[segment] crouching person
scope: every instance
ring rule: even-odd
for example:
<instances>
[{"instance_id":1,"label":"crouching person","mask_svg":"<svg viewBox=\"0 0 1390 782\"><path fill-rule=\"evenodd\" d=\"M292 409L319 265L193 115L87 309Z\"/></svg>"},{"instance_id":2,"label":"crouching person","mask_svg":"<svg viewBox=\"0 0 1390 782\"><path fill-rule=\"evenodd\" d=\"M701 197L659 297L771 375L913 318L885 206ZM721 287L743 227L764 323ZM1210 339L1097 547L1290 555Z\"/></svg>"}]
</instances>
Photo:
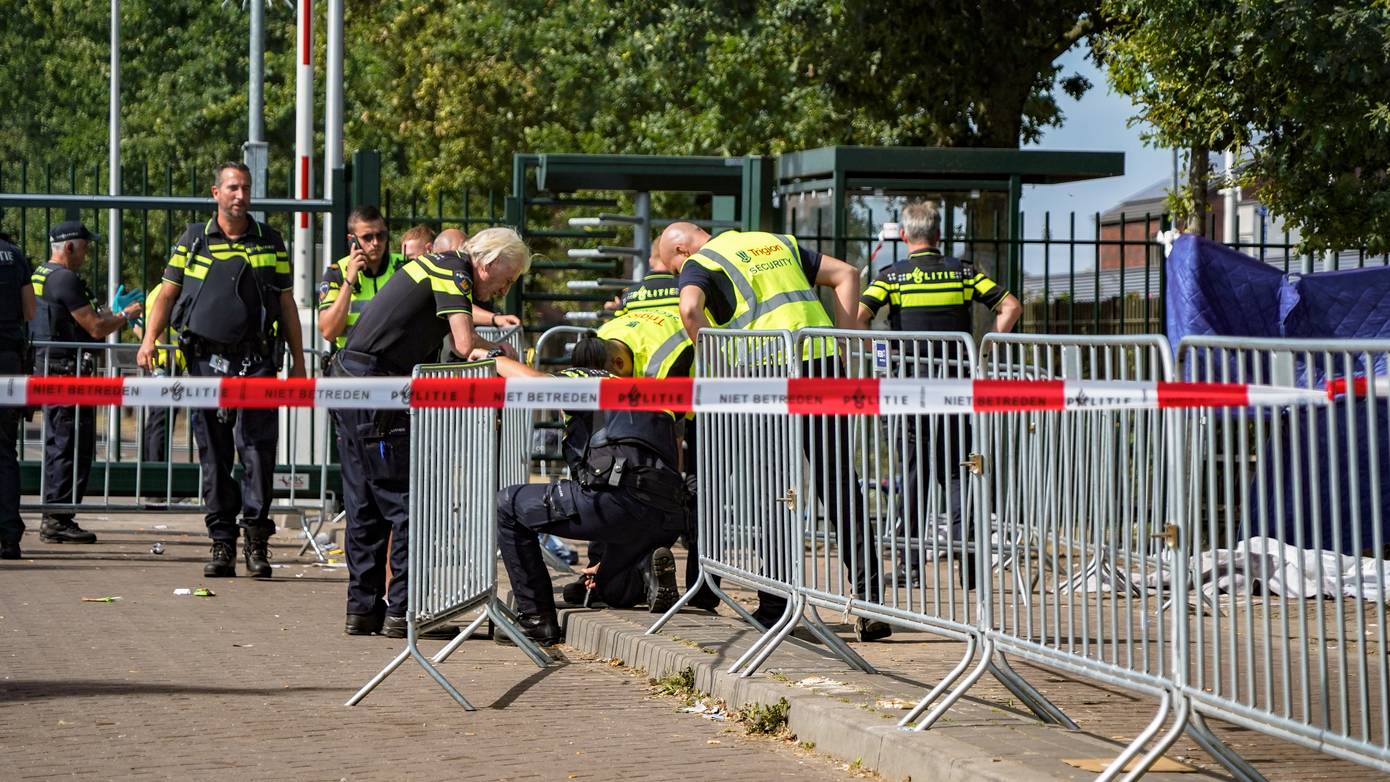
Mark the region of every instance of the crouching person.
<instances>
[{"instance_id":1,"label":"crouching person","mask_svg":"<svg viewBox=\"0 0 1390 782\"><path fill-rule=\"evenodd\" d=\"M562 449L574 479L507 487L498 493L498 542L514 595L522 631L535 642L548 646L562 640L550 577L542 557L538 534L603 543L603 561L587 569L594 586L607 596L629 590L628 584L605 584L606 573L625 580L635 571L643 578L647 602L670 606L677 597L674 558L668 548L686 527L688 498L684 479L677 470L676 417L668 412L622 411L567 411ZM576 367L556 374L573 377L608 377L608 370L584 367L603 366L609 353L600 340L585 337L575 349ZM505 377L545 376L515 361L498 358L498 373Z\"/></svg>"}]
</instances>

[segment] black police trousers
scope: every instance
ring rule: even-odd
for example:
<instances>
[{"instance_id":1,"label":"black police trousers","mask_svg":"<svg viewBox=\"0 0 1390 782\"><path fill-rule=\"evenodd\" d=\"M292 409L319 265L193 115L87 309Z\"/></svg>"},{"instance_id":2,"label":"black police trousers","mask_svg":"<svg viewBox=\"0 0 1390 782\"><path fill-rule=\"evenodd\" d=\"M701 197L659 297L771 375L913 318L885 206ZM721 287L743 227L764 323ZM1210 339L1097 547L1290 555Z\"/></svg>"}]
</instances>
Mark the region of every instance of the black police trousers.
<instances>
[{"instance_id":1,"label":"black police trousers","mask_svg":"<svg viewBox=\"0 0 1390 782\"><path fill-rule=\"evenodd\" d=\"M21 496L17 449L19 424L23 409L19 407L0 407L0 543L18 543L22 537L24 526L19 510ZM20 354L16 351L0 349L0 375L22 375Z\"/></svg>"},{"instance_id":2,"label":"black police trousers","mask_svg":"<svg viewBox=\"0 0 1390 782\"><path fill-rule=\"evenodd\" d=\"M43 407L46 430L44 469L44 503L49 504L79 504L85 496L94 455L96 412L94 408L49 405ZM71 512L51 511L45 514L52 519L71 521L75 515Z\"/></svg>"},{"instance_id":3,"label":"black police trousers","mask_svg":"<svg viewBox=\"0 0 1390 782\"><path fill-rule=\"evenodd\" d=\"M550 484L526 484L507 487L498 492L498 543L510 581L518 612L527 616L553 615L556 609L551 580L542 557L538 534L551 534L566 538L604 543L604 554L598 579L601 584L607 571L625 578L643 556L660 546L669 546L679 534L684 522L683 517L665 518L621 489L587 489L570 480L561 480Z\"/></svg>"},{"instance_id":4,"label":"black police trousers","mask_svg":"<svg viewBox=\"0 0 1390 782\"><path fill-rule=\"evenodd\" d=\"M190 412L190 422L198 449L202 472L202 498L209 537L214 541L235 544L240 532L239 527L262 532L266 537L275 533L275 525L269 514L271 504L278 435L278 411L274 409L219 410L195 409ZM211 367L207 356L188 356L189 375L200 377L220 377L225 376ZM275 368L265 361L257 361L244 372L246 377L275 377ZM235 457L240 457L243 473L239 486L233 475ZM229 357L233 374L241 371L242 359Z\"/></svg>"},{"instance_id":5,"label":"black police trousers","mask_svg":"<svg viewBox=\"0 0 1390 782\"><path fill-rule=\"evenodd\" d=\"M924 507L924 501L932 483L947 493L945 509L954 559L960 562L959 581L962 586L973 588L977 569L975 560L966 543L977 543L975 520L963 518L963 484L960 477L960 464L971 449L971 422L967 416L917 416L905 420L906 462L902 492L904 507L905 533L919 539L919 546L929 551L931 547L930 540L936 531L927 526L929 511L933 513L938 509ZM906 564L910 571L918 567L916 552L911 551ZM923 461L928 461L928 476L923 476Z\"/></svg>"},{"instance_id":6,"label":"black police trousers","mask_svg":"<svg viewBox=\"0 0 1390 782\"><path fill-rule=\"evenodd\" d=\"M143 460L148 461L169 461L168 445L178 414L178 408L152 407L147 410L143 434Z\"/></svg>"},{"instance_id":7,"label":"black police trousers","mask_svg":"<svg viewBox=\"0 0 1390 782\"><path fill-rule=\"evenodd\" d=\"M346 612L350 614L403 616L407 607L408 585L409 483L409 415L404 412L391 416L384 432L376 410L341 409L333 412L337 429L344 502L347 518L344 547L349 575ZM338 351L335 377L360 377L392 372L378 372L373 364L345 351ZM389 555L391 578L388 592L385 573Z\"/></svg>"}]
</instances>

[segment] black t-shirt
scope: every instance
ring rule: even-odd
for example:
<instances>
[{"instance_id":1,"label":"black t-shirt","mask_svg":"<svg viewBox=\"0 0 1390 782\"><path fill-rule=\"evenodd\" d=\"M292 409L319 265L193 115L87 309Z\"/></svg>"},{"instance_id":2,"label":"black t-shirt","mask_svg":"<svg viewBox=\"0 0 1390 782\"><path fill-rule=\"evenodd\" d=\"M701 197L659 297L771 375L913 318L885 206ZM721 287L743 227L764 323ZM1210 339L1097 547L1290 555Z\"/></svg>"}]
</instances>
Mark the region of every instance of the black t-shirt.
<instances>
[{"instance_id":1,"label":"black t-shirt","mask_svg":"<svg viewBox=\"0 0 1390 782\"><path fill-rule=\"evenodd\" d=\"M77 342L101 342L89 334L71 314L87 306L98 312L101 307L85 281L75 273L63 265L50 261L38 267L32 274L31 278L40 311L37 315L32 333L36 340L70 341Z\"/></svg>"},{"instance_id":2,"label":"black t-shirt","mask_svg":"<svg viewBox=\"0 0 1390 782\"><path fill-rule=\"evenodd\" d=\"M28 260L22 251L12 243L7 235L0 233L0 350L10 351L17 350L22 346L25 335L23 312L22 288L31 285L31 270Z\"/></svg>"},{"instance_id":3,"label":"black t-shirt","mask_svg":"<svg viewBox=\"0 0 1390 782\"><path fill-rule=\"evenodd\" d=\"M465 252L426 253L405 264L397 271L363 311L348 339L345 349L371 355L402 371L408 371L416 365L429 362L437 355L444 336L450 333L448 317L454 313L472 314L472 261Z\"/></svg>"},{"instance_id":4,"label":"black t-shirt","mask_svg":"<svg viewBox=\"0 0 1390 782\"><path fill-rule=\"evenodd\" d=\"M704 292L706 299L706 307L713 319L715 325L729 322L733 317L736 301L732 283L726 274L705 268L698 263L687 261L681 268L678 285L682 289L688 286L695 286ZM798 241L797 246L802 270L809 284L814 285L823 256L819 251L804 247Z\"/></svg>"}]
</instances>

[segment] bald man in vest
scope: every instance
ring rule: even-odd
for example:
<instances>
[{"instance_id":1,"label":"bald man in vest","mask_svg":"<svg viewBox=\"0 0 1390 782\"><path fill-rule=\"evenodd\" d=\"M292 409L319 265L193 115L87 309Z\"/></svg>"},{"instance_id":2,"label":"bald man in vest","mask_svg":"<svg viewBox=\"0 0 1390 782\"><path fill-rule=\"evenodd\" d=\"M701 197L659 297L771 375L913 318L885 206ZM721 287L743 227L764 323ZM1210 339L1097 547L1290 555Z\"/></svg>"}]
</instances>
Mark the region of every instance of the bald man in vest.
<instances>
[{"instance_id":1,"label":"bald man in vest","mask_svg":"<svg viewBox=\"0 0 1390 782\"><path fill-rule=\"evenodd\" d=\"M854 265L799 245L794 236L762 232L727 231L715 237L692 223L678 222L667 227L658 244L663 265L678 272L681 318L692 341L698 343L698 332L705 327L757 330L824 328L858 329L859 275ZM830 524L837 530L841 560L848 570L857 599L882 602L879 562L865 551L866 527L862 494L852 464L853 447L845 418L816 419L802 416L803 446L808 459L832 471L829 480L819 479L815 483ZM836 362L831 344L823 340L807 340L802 358L801 376L819 375ZM760 606L753 616L768 627L785 611L785 598L760 592ZM891 636L891 629L885 622L856 618L855 635L860 641L877 641ZM832 292L833 321L817 294L817 286Z\"/></svg>"}]
</instances>

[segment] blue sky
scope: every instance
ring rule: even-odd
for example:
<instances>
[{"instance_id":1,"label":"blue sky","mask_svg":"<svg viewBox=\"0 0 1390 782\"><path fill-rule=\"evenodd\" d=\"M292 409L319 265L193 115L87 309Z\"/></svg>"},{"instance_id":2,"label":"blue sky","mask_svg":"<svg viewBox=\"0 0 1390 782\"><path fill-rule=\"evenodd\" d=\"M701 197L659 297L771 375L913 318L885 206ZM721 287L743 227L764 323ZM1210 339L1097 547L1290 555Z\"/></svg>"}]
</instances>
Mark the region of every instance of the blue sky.
<instances>
[{"instance_id":1,"label":"blue sky","mask_svg":"<svg viewBox=\"0 0 1390 782\"><path fill-rule=\"evenodd\" d=\"M1119 151L1125 152L1125 175L1073 184L1025 187L1022 202L1029 235L1041 224L1042 212L1051 211L1054 225L1072 211L1077 213L1078 235L1085 225L1090 236L1091 215L1110 207L1159 180L1171 179L1171 150L1146 147L1140 138L1141 126L1128 127L1127 121L1136 113L1129 99L1111 92L1104 74L1086 58L1087 47L1074 48L1058 60L1064 66L1063 75L1079 72L1089 78L1094 86L1078 102L1058 90L1058 102L1065 116L1063 127L1049 129L1038 144L1026 148L1058 150Z\"/></svg>"}]
</instances>

